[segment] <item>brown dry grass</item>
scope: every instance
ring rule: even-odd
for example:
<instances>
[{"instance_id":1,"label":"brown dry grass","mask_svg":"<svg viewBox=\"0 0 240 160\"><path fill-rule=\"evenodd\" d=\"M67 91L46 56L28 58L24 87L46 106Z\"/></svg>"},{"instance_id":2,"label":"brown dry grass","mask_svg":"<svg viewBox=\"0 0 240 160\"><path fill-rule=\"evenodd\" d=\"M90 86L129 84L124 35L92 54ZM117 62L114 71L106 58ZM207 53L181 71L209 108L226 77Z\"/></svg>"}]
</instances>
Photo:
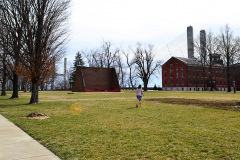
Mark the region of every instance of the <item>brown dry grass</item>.
<instances>
[{"instance_id":1,"label":"brown dry grass","mask_svg":"<svg viewBox=\"0 0 240 160\"><path fill-rule=\"evenodd\" d=\"M178 98L174 97L176 98L151 98L146 100L151 101L158 103L172 104L190 106L195 106L205 108L219 109L224 110L240 111L240 107L235 104L239 101L232 101L234 100L229 101L223 100L225 101L217 100L206 100L194 99Z\"/></svg>"}]
</instances>

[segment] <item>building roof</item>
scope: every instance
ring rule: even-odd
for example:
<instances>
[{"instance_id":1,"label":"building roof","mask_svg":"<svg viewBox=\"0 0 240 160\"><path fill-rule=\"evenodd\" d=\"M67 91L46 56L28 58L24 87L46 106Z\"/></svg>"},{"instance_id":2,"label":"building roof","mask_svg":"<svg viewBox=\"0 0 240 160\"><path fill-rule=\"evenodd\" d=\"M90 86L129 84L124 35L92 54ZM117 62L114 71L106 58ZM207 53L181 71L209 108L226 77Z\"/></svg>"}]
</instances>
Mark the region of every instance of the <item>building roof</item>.
<instances>
[{"instance_id":1,"label":"building roof","mask_svg":"<svg viewBox=\"0 0 240 160\"><path fill-rule=\"evenodd\" d=\"M186 65L191 66L201 66L202 65L201 61L196 58L191 58L177 57L173 57L169 59L169 60L173 58L175 58L185 63ZM223 64L215 63L213 63L213 67L223 67ZM236 64L231 66L240 66L240 63ZM163 64L164 65L166 62Z\"/></svg>"},{"instance_id":2,"label":"building roof","mask_svg":"<svg viewBox=\"0 0 240 160\"><path fill-rule=\"evenodd\" d=\"M201 62L198 60L194 58L189 58L179 57L175 57L175 58L180 60L181 61L182 61L188 65L193 65L193 66L197 65L201 65Z\"/></svg>"},{"instance_id":3,"label":"building roof","mask_svg":"<svg viewBox=\"0 0 240 160\"><path fill-rule=\"evenodd\" d=\"M240 63L236 63L236 64L231 65L231 67L240 67Z\"/></svg>"}]
</instances>

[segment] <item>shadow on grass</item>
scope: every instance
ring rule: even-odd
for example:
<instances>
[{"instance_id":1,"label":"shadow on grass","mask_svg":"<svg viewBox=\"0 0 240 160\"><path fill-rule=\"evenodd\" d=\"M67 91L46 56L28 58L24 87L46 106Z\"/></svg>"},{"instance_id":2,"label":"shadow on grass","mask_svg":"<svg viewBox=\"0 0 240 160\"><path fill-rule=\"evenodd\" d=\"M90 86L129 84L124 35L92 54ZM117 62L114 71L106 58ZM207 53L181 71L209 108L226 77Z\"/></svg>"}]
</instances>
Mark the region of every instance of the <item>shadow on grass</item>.
<instances>
[{"instance_id":1,"label":"shadow on grass","mask_svg":"<svg viewBox=\"0 0 240 160\"><path fill-rule=\"evenodd\" d=\"M135 107L130 107L128 108L127 109L127 110L138 109Z\"/></svg>"},{"instance_id":2,"label":"shadow on grass","mask_svg":"<svg viewBox=\"0 0 240 160\"><path fill-rule=\"evenodd\" d=\"M192 99L176 98L151 98L153 99L148 99L146 100L151 101L157 103L174 104L179 105L196 106L204 108L208 108L224 110L236 111L240 111L240 106L236 106L236 103L239 101L214 101L208 100L210 101L196 99Z\"/></svg>"},{"instance_id":3,"label":"shadow on grass","mask_svg":"<svg viewBox=\"0 0 240 160\"><path fill-rule=\"evenodd\" d=\"M0 108L7 108L18 107L32 105L28 103L25 103L21 104L17 103L15 104L10 104L12 105L6 104L0 104Z\"/></svg>"}]
</instances>

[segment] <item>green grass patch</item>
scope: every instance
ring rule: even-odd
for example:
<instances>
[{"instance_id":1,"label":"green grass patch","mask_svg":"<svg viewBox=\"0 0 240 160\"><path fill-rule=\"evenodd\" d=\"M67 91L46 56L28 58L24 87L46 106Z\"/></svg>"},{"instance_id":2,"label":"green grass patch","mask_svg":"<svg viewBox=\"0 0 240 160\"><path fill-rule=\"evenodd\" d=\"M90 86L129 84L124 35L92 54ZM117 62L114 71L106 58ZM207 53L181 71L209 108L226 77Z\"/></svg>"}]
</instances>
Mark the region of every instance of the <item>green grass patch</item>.
<instances>
[{"instance_id":1,"label":"green grass patch","mask_svg":"<svg viewBox=\"0 0 240 160\"><path fill-rule=\"evenodd\" d=\"M40 104L36 105L29 105L30 93L19 92L19 99L11 100L9 95L5 97L0 97L0 113L18 126L53 152L62 159L169 159L240 159L240 111L233 109L232 104L236 102L240 99L240 94L236 94L223 92L167 92L163 91L159 92L145 92L141 108L135 108L136 101L135 91L130 91L119 93L80 93L68 94L72 92L48 92L44 91L40 93ZM48 114L52 118L41 120L35 120L22 118L33 112ZM74 114L71 106L76 103L80 105L81 109L80 114ZM227 106L224 110L220 107Z\"/></svg>"}]
</instances>

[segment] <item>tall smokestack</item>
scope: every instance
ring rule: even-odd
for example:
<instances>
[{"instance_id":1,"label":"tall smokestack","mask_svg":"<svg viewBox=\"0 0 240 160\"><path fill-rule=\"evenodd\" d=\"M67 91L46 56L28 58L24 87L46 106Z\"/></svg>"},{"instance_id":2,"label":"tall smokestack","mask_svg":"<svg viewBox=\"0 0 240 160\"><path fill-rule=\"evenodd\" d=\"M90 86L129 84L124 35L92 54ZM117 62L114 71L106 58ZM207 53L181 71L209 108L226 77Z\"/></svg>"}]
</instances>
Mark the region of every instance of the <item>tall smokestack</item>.
<instances>
[{"instance_id":1,"label":"tall smokestack","mask_svg":"<svg viewBox=\"0 0 240 160\"><path fill-rule=\"evenodd\" d=\"M193 28L194 27L191 26L187 27L187 38L188 52L188 58L194 58L194 49L193 34Z\"/></svg>"},{"instance_id":2,"label":"tall smokestack","mask_svg":"<svg viewBox=\"0 0 240 160\"><path fill-rule=\"evenodd\" d=\"M200 47L201 51L200 49L201 53L201 56L204 60L205 62L206 58L206 34L205 30L201 30L200 33Z\"/></svg>"}]
</instances>

